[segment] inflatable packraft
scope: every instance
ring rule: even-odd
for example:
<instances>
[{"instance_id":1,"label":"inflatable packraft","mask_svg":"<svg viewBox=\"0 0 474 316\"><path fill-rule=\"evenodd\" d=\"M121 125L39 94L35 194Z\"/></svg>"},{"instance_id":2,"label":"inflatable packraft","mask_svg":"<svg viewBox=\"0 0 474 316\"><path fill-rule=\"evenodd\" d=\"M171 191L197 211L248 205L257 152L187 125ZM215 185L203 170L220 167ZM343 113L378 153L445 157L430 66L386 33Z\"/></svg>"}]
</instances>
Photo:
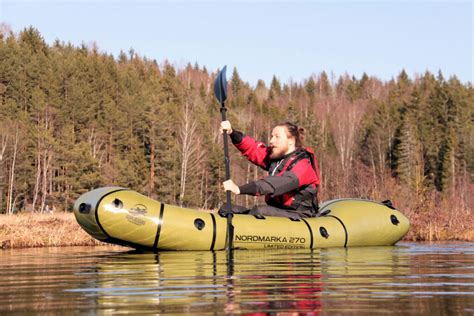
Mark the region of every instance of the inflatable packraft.
<instances>
[{"instance_id":1,"label":"inflatable packraft","mask_svg":"<svg viewBox=\"0 0 474 316\"><path fill-rule=\"evenodd\" d=\"M74 206L74 213L78 222L85 231L100 241L152 251L163 250L222 250L226 248L226 239L228 226L226 217L212 213L164 204L131 190L115 187L105 187L90 191L79 197ZM319 212L319 217L298 219L240 214L233 215L232 224L234 228L233 243L234 249L286 249L367 246L386 246L396 244L409 230L409 220L388 202L384 203L359 199L338 199L322 203Z\"/></svg>"}]
</instances>

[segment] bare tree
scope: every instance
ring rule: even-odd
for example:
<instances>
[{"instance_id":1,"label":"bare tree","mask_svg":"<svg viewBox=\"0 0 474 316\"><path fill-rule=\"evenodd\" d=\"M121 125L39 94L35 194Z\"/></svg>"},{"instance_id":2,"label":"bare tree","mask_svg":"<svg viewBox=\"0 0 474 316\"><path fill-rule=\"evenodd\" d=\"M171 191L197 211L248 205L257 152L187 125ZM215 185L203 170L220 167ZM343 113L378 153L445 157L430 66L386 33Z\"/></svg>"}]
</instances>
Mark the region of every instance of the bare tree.
<instances>
[{"instance_id":1,"label":"bare tree","mask_svg":"<svg viewBox=\"0 0 474 316\"><path fill-rule=\"evenodd\" d=\"M4 172L7 168L4 168L5 154L8 142L8 137L9 135L5 132L4 134L3 131L1 137L0 158L0 183L3 183L3 178L5 177ZM3 204L3 186L0 186L0 210Z\"/></svg>"},{"instance_id":2,"label":"bare tree","mask_svg":"<svg viewBox=\"0 0 474 316\"><path fill-rule=\"evenodd\" d=\"M335 141L339 154L340 163L344 177L344 182L346 185L349 174L349 170L354 160L354 153L356 146L356 137L359 130L359 125L364 113L365 113L366 104L362 102L349 102L346 99L336 106L332 114L335 122L333 126L334 130L333 131Z\"/></svg>"},{"instance_id":3,"label":"bare tree","mask_svg":"<svg viewBox=\"0 0 474 316\"><path fill-rule=\"evenodd\" d=\"M13 197L14 182L15 174L16 159L17 155L19 138L19 129L18 125L16 126L15 139L13 145L12 161L10 171L10 176L8 193L7 210L7 214L12 214L13 212L13 203L12 205Z\"/></svg>"},{"instance_id":4,"label":"bare tree","mask_svg":"<svg viewBox=\"0 0 474 316\"><path fill-rule=\"evenodd\" d=\"M104 150L105 144L105 140L97 135L97 134L94 127L92 129L88 138L88 140L90 147L90 153L91 157L92 157L98 161L98 164L99 168L100 168L104 159L105 152Z\"/></svg>"},{"instance_id":5,"label":"bare tree","mask_svg":"<svg viewBox=\"0 0 474 316\"><path fill-rule=\"evenodd\" d=\"M202 160L203 152L197 150L201 145L196 133L197 123L192 117L192 110L191 112L189 101L186 99L183 113L179 136L179 146L181 162L180 182L179 205L183 206L186 189L186 185L188 178L188 171L194 169L199 163Z\"/></svg>"}]
</instances>

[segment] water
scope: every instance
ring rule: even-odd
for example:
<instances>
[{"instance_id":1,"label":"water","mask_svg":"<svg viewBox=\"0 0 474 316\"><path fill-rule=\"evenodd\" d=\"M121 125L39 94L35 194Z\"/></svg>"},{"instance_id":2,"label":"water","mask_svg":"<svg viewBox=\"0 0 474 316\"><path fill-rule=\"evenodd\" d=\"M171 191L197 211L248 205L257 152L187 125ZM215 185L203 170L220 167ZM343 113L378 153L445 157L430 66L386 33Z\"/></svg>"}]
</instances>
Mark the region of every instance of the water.
<instances>
[{"instance_id":1,"label":"water","mask_svg":"<svg viewBox=\"0 0 474 316\"><path fill-rule=\"evenodd\" d=\"M228 260L226 252L162 252L158 254L136 253L120 247L19 249L0 251L0 316L12 312L20 314L33 312L66 314L72 312L80 314L161 313L220 314L298 312L309 314L387 313L444 315L449 314L474 314L474 243L455 243L435 244L401 243L394 247L373 247L341 249L263 251L235 251L233 260Z\"/></svg>"}]
</instances>

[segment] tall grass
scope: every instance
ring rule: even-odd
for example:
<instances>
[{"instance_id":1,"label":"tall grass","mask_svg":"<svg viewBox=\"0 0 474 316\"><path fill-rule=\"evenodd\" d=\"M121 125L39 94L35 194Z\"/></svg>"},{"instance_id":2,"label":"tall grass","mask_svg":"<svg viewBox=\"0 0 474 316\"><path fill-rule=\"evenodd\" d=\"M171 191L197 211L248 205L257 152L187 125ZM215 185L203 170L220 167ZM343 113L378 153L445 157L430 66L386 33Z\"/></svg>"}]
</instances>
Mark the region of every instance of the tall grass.
<instances>
[{"instance_id":1,"label":"tall grass","mask_svg":"<svg viewBox=\"0 0 474 316\"><path fill-rule=\"evenodd\" d=\"M63 246L89 246L106 245L98 241L90 236L80 227L72 213L68 213L58 212L60 213L48 214L28 213L12 215L0 215L0 248L17 248Z\"/></svg>"}]
</instances>

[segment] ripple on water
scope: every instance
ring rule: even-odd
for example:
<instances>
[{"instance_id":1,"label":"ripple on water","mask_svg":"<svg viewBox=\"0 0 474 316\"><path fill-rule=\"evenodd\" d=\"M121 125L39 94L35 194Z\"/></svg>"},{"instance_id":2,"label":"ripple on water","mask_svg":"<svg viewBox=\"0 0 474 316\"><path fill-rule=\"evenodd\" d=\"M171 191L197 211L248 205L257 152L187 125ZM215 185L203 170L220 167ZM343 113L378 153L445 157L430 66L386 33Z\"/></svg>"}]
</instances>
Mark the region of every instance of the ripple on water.
<instances>
[{"instance_id":1,"label":"ripple on water","mask_svg":"<svg viewBox=\"0 0 474 316\"><path fill-rule=\"evenodd\" d=\"M182 252L140 253L116 247L1 250L0 277L0 314L13 311L76 312L125 313L144 312L197 313L308 312L336 312L340 313L359 312L431 314L468 313L474 310L474 287L472 270L474 266L474 243L429 244L402 243L394 247L333 248L310 251L303 250L235 251L233 260L229 261L225 252Z\"/></svg>"}]
</instances>

